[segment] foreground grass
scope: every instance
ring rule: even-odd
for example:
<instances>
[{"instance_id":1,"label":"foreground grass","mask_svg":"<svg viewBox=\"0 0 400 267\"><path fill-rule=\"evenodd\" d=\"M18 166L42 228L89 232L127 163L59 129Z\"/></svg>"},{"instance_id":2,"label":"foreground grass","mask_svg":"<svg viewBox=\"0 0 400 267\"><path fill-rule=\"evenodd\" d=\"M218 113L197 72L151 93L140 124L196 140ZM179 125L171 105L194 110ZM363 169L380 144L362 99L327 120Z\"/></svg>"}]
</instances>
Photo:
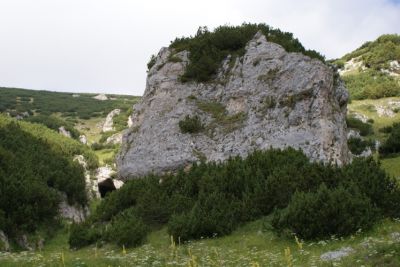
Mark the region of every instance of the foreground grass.
<instances>
[{"instance_id":1,"label":"foreground grass","mask_svg":"<svg viewBox=\"0 0 400 267\"><path fill-rule=\"evenodd\" d=\"M72 266L202 266L355 266L400 266L400 236L398 240L396 234L400 232L400 221L385 220L376 225L373 229L367 232L360 232L352 236L342 239L332 237L331 239L317 242L296 242L295 238L279 237L269 229L267 220L259 220L243 226L229 236L219 238L205 239L185 244L173 244L165 229L158 230L150 234L146 244L137 248L124 250L123 248L106 245L102 247L93 246L76 251L69 250L67 242L68 236L68 230L64 230L46 244L45 248L40 252L0 253L0 266ZM320 259L321 254L330 251L339 249L344 247L351 247L354 251L349 256L333 262L325 262Z\"/></svg>"}]
</instances>

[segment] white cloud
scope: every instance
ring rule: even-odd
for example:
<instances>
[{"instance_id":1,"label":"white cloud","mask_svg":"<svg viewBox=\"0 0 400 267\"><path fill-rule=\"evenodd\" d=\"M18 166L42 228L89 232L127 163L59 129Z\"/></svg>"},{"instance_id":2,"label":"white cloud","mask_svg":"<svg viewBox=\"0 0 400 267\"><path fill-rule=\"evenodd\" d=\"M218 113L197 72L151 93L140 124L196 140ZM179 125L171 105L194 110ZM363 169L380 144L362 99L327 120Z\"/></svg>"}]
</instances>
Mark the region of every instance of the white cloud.
<instances>
[{"instance_id":1,"label":"white cloud","mask_svg":"<svg viewBox=\"0 0 400 267\"><path fill-rule=\"evenodd\" d=\"M367 40L372 40L384 33L400 33L400 6L388 0L307 0L303 1L287 0L274 1L258 0L238 1L240 0L202 1L177 0L163 1L101 0L0 0L0 85L53 90L122 93L140 95L144 91L146 71L146 64L151 54L158 52L161 46L167 46L171 40L178 36L194 34L198 26L206 25L212 28L222 24L239 24L243 22L263 22L294 33L307 48L315 49L325 54L328 58L337 57L356 48Z\"/></svg>"}]
</instances>

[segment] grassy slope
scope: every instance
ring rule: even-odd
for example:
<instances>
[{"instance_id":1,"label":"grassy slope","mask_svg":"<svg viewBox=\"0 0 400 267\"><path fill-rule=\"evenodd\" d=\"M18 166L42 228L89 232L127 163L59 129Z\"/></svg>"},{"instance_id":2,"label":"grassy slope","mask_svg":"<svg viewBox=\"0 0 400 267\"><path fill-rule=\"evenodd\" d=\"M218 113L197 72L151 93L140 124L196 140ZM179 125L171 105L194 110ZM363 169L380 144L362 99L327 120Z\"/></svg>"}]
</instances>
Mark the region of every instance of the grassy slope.
<instances>
[{"instance_id":1,"label":"grassy slope","mask_svg":"<svg viewBox=\"0 0 400 267\"><path fill-rule=\"evenodd\" d=\"M394 97L390 98L385 98L373 100L369 99L365 100L354 100L348 107L349 113L355 112L356 113L362 114L374 120L373 126L374 132L374 136L377 140L382 141L385 139L386 135L379 132L379 129L383 127L392 125L395 122L400 122L400 113L396 113L394 117L379 117L375 109L375 106L381 106L387 108L389 101L400 101L400 97ZM381 159L382 166L389 174L400 178L400 157L391 158Z\"/></svg>"}]
</instances>

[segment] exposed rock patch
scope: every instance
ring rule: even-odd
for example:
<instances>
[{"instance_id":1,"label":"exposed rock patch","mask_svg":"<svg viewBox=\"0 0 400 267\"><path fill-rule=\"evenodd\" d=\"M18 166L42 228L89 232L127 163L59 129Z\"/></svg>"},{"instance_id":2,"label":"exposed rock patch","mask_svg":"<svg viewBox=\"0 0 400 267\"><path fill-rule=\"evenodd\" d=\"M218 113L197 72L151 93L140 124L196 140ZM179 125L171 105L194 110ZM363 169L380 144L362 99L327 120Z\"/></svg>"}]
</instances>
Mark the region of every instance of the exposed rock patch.
<instances>
[{"instance_id":1,"label":"exposed rock patch","mask_svg":"<svg viewBox=\"0 0 400 267\"><path fill-rule=\"evenodd\" d=\"M72 221L76 223L79 223L84 221L88 215L89 211L87 207L79 207L72 205L68 204L67 200L66 202L66 197L64 196L63 200L60 202L59 207L59 213L61 217Z\"/></svg>"},{"instance_id":2,"label":"exposed rock patch","mask_svg":"<svg viewBox=\"0 0 400 267\"><path fill-rule=\"evenodd\" d=\"M102 101L108 100L108 97L104 94L100 94L95 96L92 98Z\"/></svg>"},{"instance_id":3,"label":"exposed rock patch","mask_svg":"<svg viewBox=\"0 0 400 267\"><path fill-rule=\"evenodd\" d=\"M115 109L111 111L107 116L102 128L102 131L105 132L113 131L114 130L113 125L113 117L120 114L121 110L119 109Z\"/></svg>"},{"instance_id":4,"label":"exposed rock patch","mask_svg":"<svg viewBox=\"0 0 400 267\"><path fill-rule=\"evenodd\" d=\"M395 116L395 113L390 109L383 106L377 105L375 106L378 116L381 117L389 117L391 118Z\"/></svg>"},{"instance_id":5,"label":"exposed rock patch","mask_svg":"<svg viewBox=\"0 0 400 267\"><path fill-rule=\"evenodd\" d=\"M355 250L350 247L344 247L340 249L335 251L330 251L325 253L320 256L320 259L324 261L334 261L339 260L351 254Z\"/></svg>"},{"instance_id":6,"label":"exposed rock patch","mask_svg":"<svg viewBox=\"0 0 400 267\"><path fill-rule=\"evenodd\" d=\"M81 143L86 145L87 143L87 137L84 135L80 135L79 138L79 140Z\"/></svg>"},{"instance_id":7,"label":"exposed rock patch","mask_svg":"<svg viewBox=\"0 0 400 267\"><path fill-rule=\"evenodd\" d=\"M188 52L184 51L176 53L170 48L162 48L157 56L155 65L148 72L146 89L141 102L135 105L131 126L124 136L121 152L117 159L119 174L122 178L141 176L151 172L158 173L172 171L197 161L203 156L209 161L222 161L233 155L245 156L255 149L283 148L289 146L302 149L307 156L316 161L346 163L349 159L347 144L345 118L347 108L348 94L342 82L334 77L334 71L320 61L297 53L288 53L279 45L267 41L264 35L257 33L255 37L246 45L244 57L228 57L223 63L214 81L207 83L181 83L179 79L188 63ZM206 129L202 132L197 134L183 134L177 124L187 116L199 116ZM179 58L179 62L168 62L171 54Z\"/></svg>"},{"instance_id":8,"label":"exposed rock patch","mask_svg":"<svg viewBox=\"0 0 400 267\"><path fill-rule=\"evenodd\" d=\"M60 128L58 129L60 134L62 134L64 136L71 138L71 133L67 130L66 130L64 126L60 126L62 127L58 127Z\"/></svg>"},{"instance_id":9,"label":"exposed rock patch","mask_svg":"<svg viewBox=\"0 0 400 267\"><path fill-rule=\"evenodd\" d=\"M121 144L122 142L122 133L117 133L115 134L114 134L106 139L106 144Z\"/></svg>"}]
</instances>

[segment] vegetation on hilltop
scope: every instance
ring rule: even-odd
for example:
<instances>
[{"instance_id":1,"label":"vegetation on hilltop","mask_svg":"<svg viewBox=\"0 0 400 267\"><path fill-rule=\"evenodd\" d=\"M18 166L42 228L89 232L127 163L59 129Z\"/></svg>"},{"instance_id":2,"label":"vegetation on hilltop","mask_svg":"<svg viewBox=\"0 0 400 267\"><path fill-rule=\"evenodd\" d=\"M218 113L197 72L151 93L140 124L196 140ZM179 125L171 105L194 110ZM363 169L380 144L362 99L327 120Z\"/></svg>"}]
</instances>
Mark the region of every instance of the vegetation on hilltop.
<instances>
[{"instance_id":1,"label":"vegetation on hilltop","mask_svg":"<svg viewBox=\"0 0 400 267\"><path fill-rule=\"evenodd\" d=\"M267 37L268 41L276 43L284 47L287 52L299 52L311 57L324 61L324 56L313 50L306 50L302 45L297 38L294 38L292 33L282 31L271 27L265 24L255 24L245 23L240 26L221 26L210 32L207 27L200 27L194 37L187 37L177 38L171 43L170 47L175 49L176 53L185 50L190 52L189 58L190 62L186 68L185 72L181 78L182 82L194 81L199 82L206 82L212 79L218 70L222 62L228 55L232 55L232 61L237 56L243 56L247 42L251 40L259 30ZM148 65L149 69L155 64L155 59L153 55Z\"/></svg>"},{"instance_id":2,"label":"vegetation on hilltop","mask_svg":"<svg viewBox=\"0 0 400 267\"><path fill-rule=\"evenodd\" d=\"M128 110L137 101L137 97L130 96L108 95L111 99L102 101L93 98L96 94L79 94L44 91L40 91L12 88L0 88L0 112L9 112L12 116L21 114L25 112L32 114L39 114L48 116L54 114L60 114L65 117L88 119L92 117L106 116L109 112L117 107L123 110Z\"/></svg>"},{"instance_id":3,"label":"vegetation on hilltop","mask_svg":"<svg viewBox=\"0 0 400 267\"><path fill-rule=\"evenodd\" d=\"M399 79L389 75L385 70L390 70L390 61L396 61L400 62L400 35L394 34L381 35L376 41L364 43L361 47L337 60L333 62L340 68L344 68L345 62L355 58L357 62L362 60L364 69L354 70L342 76L350 93L352 99L360 100L361 99L376 99L385 97L400 96L400 83ZM400 70L393 70L399 74L400 74Z\"/></svg>"},{"instance_id":4,"label":"vegetation on hilltop","mask_svg":"<svg viewBox=\"0 0 400 267\"><path fill-rule=\"evenodd\" d=\"M274 213L276 218L272 226L280 233L290 232L307 239L321 238L337 235L341 236L351 234L360 228L367 229L381 216L400 216L400 207L396 203L400 197L400 189L393 179L389 178L373 159L356 159L350 164L342 168L335 166L311 163L303 153L294 149L261 151L256 151L245 159L238 157L232 158L222 164L208 163L195 164L188 172L182 170L175 175L150 175L141 179L135 179L128 182L119 190L111 193L102 201L87 223L75 226L75 231L71 232L70 243L72 247L79 247L102 240L112 242L119 239L115 235L127 235L122 231L110 232L118 223L118 219L121 214L129 214L130 218L136 218L135 223L154 227L167 224L169 233L177 240L183 241L205 237L221 236L229 234L241 224ZM336 222L325 225L331 218L334 213L336 217ZM144 241L144 237L129 245L139 245ZM314 213L314 223L310 225L308 217ZM131 231L145 231L140 226ZM318 203L325 203L322 212ZM343 204L334 200L345 199ZM87 236L86 240L81 240L81 236ZM354 215L354 208L359 211Z\"/></svg>"},{"instance_id":5,"label":"vegetation on hilltop","mask_svg":"<svg viewBox=\"0 0 400 267\"><path fill-rule=\"evenodd\" d=\"M400 61L400 35L396 34L387 34L379 37L374 41L365 43L359 48L352 52L345 55L342 59L347 61L353 58L361 57L367 68L371 68L376 70L387 69L389 68L389 61L395 60Z\"/></svg>"},{"instance_id":6,"label":"vegetation on hilltop","mask_svg":"<svg viewBox=\"0 0 400 267\"><path fill-rule=\"evenodd\" d=\"M23 233L31 233L44 225L52 225L58 213L58 205L62 198L61 193L65 194L69 203L79 205L86 205L87 201L83 168L77 162L73 162L73 156L77 154L83 154L87 157L90 167L97 167L97 159L93 153L76 141L61 135L38 124L32 124L25 122L20 122L0 115L0 229L4 231L8 237L14 238Z\"/></svg>"}]
</instances>

